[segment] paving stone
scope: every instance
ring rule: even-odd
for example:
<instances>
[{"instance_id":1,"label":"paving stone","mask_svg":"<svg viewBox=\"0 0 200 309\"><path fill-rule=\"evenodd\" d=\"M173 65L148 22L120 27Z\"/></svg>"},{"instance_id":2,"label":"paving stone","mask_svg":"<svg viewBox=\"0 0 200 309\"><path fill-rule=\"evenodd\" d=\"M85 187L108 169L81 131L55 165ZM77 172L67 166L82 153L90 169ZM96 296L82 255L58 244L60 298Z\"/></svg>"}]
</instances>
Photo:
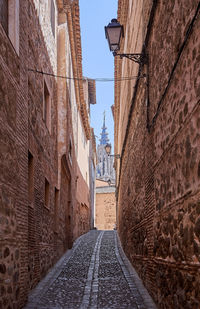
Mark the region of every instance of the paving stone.
<instances>
[{"instance_id":1,"label":"paving stone","mask_svg":"<svg viewBox=\"0 0 200 309\"><path fill-rule=\"evenodd\" d=\"M120 244L116 231L92 231L80 237L73 247L71 251L66 253L50 272L45 279L41 281L34 291L30 294L29 301L25 309L77 309L75 308L84 309L130 309L155 309L156 307L143 285L141 281L125 256Z\"/></svg>"}]
</instances>

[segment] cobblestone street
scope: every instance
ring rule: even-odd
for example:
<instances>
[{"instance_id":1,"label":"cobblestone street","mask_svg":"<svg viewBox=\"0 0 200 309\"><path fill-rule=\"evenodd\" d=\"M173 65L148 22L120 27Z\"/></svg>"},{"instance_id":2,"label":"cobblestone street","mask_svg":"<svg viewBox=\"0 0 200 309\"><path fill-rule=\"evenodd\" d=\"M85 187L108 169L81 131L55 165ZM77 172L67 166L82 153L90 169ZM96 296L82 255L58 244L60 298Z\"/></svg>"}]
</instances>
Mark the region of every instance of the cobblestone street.
<instances>
[{"instance_id":1,"label":"cobblestone street","mask_svg":"<svg viewBox=\"0 0 200 309\"><path fill-rule=\"evenodd\" d=\"M74 245L72 249L65 254L48 274L31 293L29 297L29 301L25 309L29 309L38 308L42 309L75 308L105 308L109 309L114 308L129 308L152 309L156 307L148 293L124 254L115 231L97 231L93 230L79 238Z\"/></svg>"}]
</instances>

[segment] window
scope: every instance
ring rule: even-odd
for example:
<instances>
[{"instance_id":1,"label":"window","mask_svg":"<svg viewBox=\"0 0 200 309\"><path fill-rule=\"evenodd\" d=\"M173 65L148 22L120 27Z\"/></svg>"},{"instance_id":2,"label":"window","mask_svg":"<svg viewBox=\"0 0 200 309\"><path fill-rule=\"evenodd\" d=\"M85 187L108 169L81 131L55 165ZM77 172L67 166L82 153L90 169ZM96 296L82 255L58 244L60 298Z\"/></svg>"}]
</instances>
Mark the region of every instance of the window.
<instances>
[{"instance_id":1,"label":"window","mask_svg":"<svg viewBox=\"0 0 200 309\"><path fill-rule=\"evenodd\" d=\"M72 142L70 137L69 146L69 158L71 165L72 163Z\"/></svg>"},{"instance_id":2,"label":"window","mask_svg":"<svg viewBox=\"0 0 200 309\"><path fill-rule=\"evenodd\" d=\"M56 187L55 189L55 193L54 202L54 231L57 232L58 230L58 213L59 197L59 191Z\"/></svg>"},{"instance_id":3,"label":"window","mask_svg":"<svg viewBox=\"0 0 200 309\"><path fill-rule=\"evenodd\" d=\"M50 186L48 181L45 177L45 205L48 209L49 207L49 200L50 190Z\"/></svg>"},{"instance_id":4,"label":"window","mask_svg":"<svg viewBox=\"0 0 200 309\"><path fill-rule=\"evenodd\" d=\"M55 9L54 2L55 1L51 0L51 11L50 15L51 13L50 19L51 17L51 26L53 35L55 38Z\"/></svg>"},{"instance_id":5,"label":"window","mask_svg":"<svg viewBox=\"0 0 200 309\"><path fill-rule=\"evenodd\" d=\"M49 91L45 80L44 81L44 93L43 98L44 96L43 101L43 116L44 122L45 122L48 129L50 132L51 115L51 100Z\"/></svg>"},{"instance_id":6,"label":"window","mask_svg":"<svg viewBox=\"0 0 200 309\"><path fill-rule=\"evenodd\" d=\"M6 33L8 36L8 0L1 0L0 3L0 22Z\"/></svg>"},{"instance_id":7,"label":"window","mask_svg":"<svg viewBox=\"0 0 200 309\"><path fill-rule=\"evenodd\" d=\"M29 202L32 203L34 198L34 162L32 154L28 151L28 192Z\"/></svg>"},{"instance_id":8,"label":"window","mask_svg":"<svg viewBox=\"0 0 200 309\"><path fill-rule=\"evenodd\" d=\"M0 0L0 22L2 25L11 42L17 53L18 55L19 53L19 0Z\"/></svg>"},{"instance_id":9,"label":"window","mask_svg":"<svg viewBox=\"0 0 200 309\"><path fill-rule=\"evenodd\" d=\"M8 25L8 34L11 41L17 53L19 54L19 0L8 0L8 13L9 11L8 20L9 20Z\"/></svg>"}]
</instances>

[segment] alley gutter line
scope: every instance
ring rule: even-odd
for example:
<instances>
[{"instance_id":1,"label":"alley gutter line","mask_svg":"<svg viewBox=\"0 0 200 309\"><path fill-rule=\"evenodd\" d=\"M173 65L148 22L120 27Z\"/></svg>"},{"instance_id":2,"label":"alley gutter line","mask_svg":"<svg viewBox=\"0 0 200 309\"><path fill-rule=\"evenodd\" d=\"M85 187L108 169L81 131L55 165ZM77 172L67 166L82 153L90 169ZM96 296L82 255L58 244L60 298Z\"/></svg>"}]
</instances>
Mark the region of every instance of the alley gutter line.
<instances>
[{"instance_id":1,"label":"alley gutter line","mask_svg":"<svg viewBox=\"0 0 200 309\"><path fill-rule=\"evenodd\" d=\"M157 309L156 305L155 304L144 285L142 281L139 277L137 273L126 256L121 245L121 243L118 235L116 231L115 232L115 253L120 265L125 278L128 284L130 289L134 296L137 295L135 298L136 306L137 304L138 309L142 307L141 306L136 300L140 297L147 309Z\"/></svg>"},{"instance_id":2,"label":"alley gutter line","mask_svg":"<svg viewBox=\"0 0 200 309\"><path fill-rule=\"evenodd\" d=\"M79 308L82 309L86 309L90 307L90 301L93 309L97 308L98 288L98 277L99 261L99 257L101 242L104 232L103 230L98 237L96 243L95 248L94 248L89 267L87 280L85 284L85 289L83 297L82 302Z\"/></svg>"}]
</instances>

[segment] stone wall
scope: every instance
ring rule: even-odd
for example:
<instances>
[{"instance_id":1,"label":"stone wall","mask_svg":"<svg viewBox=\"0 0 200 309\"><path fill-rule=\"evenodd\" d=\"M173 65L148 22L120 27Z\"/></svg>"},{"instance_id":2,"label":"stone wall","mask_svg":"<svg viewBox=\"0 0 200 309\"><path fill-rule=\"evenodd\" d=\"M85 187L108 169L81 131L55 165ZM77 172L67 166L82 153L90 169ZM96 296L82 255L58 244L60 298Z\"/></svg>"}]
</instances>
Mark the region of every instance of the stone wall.
<instances>
[{"instance_id":1,"label":"stone wall","mask_svg":"<svg viewBox=\"0 0 200 309\"><path fill-rule=\"evenodd\" d=\"M199 204L200 200L200 174L199 170L200 139L199 132L200 122L199 61L200 47L199 30L200 22L198 1L189 2L185 1L155 1L146 37L146 44L149 57L149 101L147 97L148 91L145 79L137 80L130 105L129 114L126 124L126 132L121 149L122 155L120 173L118 202L119 214L118 221L120 237L126 252L150 292L160 308L199 308L200 290L200 236L199 232L200 220ZM121 87L121 104L127 104L123 99L125 90ZM142 72L147 72L147 65L142 66ZM125 23L129 24L128 18Z\"/></svg>"},{"instance_id":2,"label":"stone wall","mask_svg":"<svg viewBox=\"0 0 200 309\"><path fill-rule=\"evenodd\" d=\"M26 31L20 31L20 51L21 56L20 59L0 23L0 127L0 223L0 308L13 308L21 307L24 301L25 293L25 288L28 280L27 265L28 258L27 251L28 241L26 236L28 231L27 222L28 213L27 200L27 169L28 159L27 155L28 143L28 106L27 77L26 64L23 59L27 59L27 48L22 48L22 46L27 46L27 40ZM26 4L20 3L23 17L20 21L20 29L28 29Z\"/></svg>"}]
</instances>

